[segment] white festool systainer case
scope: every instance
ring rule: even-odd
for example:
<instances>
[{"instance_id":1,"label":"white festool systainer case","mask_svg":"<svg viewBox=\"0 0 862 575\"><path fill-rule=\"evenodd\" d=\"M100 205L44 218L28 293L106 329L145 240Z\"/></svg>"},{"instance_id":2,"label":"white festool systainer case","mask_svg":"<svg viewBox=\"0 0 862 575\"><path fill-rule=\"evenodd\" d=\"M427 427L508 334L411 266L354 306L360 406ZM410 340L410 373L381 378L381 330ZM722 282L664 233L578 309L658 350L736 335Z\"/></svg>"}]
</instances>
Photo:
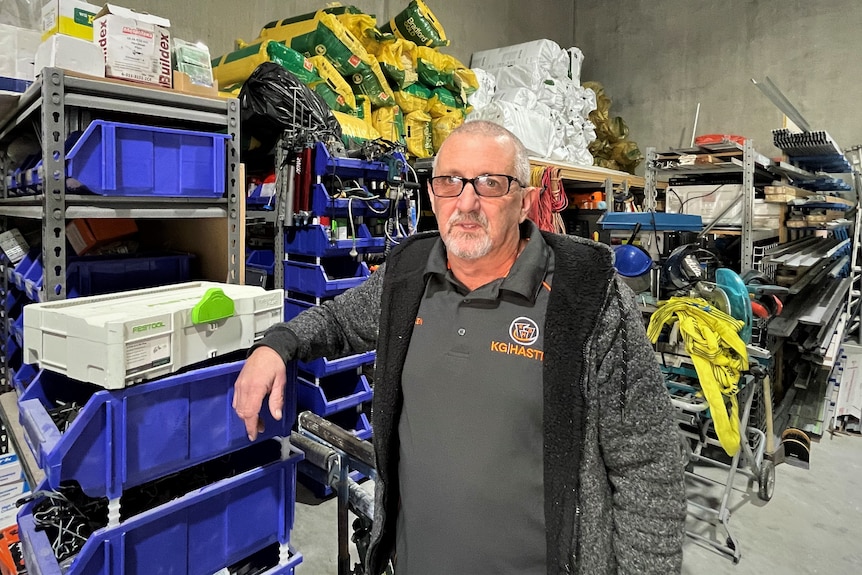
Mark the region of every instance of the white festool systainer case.
<instances>
[{"instance_id":1,"label":"white festool systainer case","mask_svg":"<svg viewBox=\"0 0 862 575\"><path fill-rule=\"evenodd\" d=\"M27 305L24 309L24 344L28 363L37 363L42 368L109 389L114 389L175 372L186 366L227 353L249 347L271 326L283 320L284 290L265 290L261 287L203 282L191 282L169 286Z\"/></svg>"}]
</instances>

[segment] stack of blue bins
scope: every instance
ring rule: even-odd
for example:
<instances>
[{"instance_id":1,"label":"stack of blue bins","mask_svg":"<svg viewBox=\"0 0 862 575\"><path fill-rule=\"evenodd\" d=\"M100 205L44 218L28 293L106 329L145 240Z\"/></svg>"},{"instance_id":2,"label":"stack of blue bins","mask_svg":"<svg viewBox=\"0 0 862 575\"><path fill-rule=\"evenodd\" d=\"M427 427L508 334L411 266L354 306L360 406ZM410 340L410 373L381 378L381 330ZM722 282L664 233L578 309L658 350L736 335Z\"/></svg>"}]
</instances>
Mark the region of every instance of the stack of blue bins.
<instances>
[{"instance_id":1,"label":"stack of blue bins","mask_svg":"<svg viewBox=\"0 0 862 575\"><path fill-rule=\"evenodd\" d=\"M292 574L303 558L289 547L293 523L297 466L304 456L287 442L295 412L295 372L290 374L285 395L285 416L279 423L265 415L266 431L250 444L243 423L232 409L234 384L245 360L219 358L152 380L118 389L106 389L44 369L31 371L18 387L18 409L25 440L46 477L17 515L22 554L30 574L51 575L225 574L264 572L268 575ZM221 197L225 190L226 135L95 121L72 144L74 151L67 160L67 186L72 180L85 192L112 196ZM128 257L71 257L67 264L66 291L70 298L189 281L189 254ZM24 347L18 323L23 324L23 306L41 298L43 270L40 251L34 249L9 273L11 286L4 303L15 326L9 332L18 354ZM70 510L88 509L70 522Z\"/></svg>"},{"instance_id":2,"label":"stack of blue bins","mask_svg":"<svg viewBox=\"0 0 862 575\"><path fill-rule=\"evenodd\" d=\"M311 207L314 215L331 220L353 218L350 230L355 237L339 238L326 225L317 224L288 228L285 237L284 286L285 292L285 319L289 320L305 310L364 282L370 275L369 268L361 258L362 254L384 251L385 238L373 234L366 222L388 206L388 200L380 200L371 205L365 202L335 197L327 187L330 182L351 182L363 186L387 180L388 167L384 162L332 157L323 144L317 144L313 154L314 181L311 192ZM363 370L375 361L375 351L334 359L323 358L310 362L298 362L297 398L299 411L308 410L338 425L364 440L372 436L367 406L373 396L372 388ZM300 481L320 498L332 494L323 473L304 461L300 466ZM353 472L353 479L360 479L358 472Z\"/></svg>"}]
</instances>

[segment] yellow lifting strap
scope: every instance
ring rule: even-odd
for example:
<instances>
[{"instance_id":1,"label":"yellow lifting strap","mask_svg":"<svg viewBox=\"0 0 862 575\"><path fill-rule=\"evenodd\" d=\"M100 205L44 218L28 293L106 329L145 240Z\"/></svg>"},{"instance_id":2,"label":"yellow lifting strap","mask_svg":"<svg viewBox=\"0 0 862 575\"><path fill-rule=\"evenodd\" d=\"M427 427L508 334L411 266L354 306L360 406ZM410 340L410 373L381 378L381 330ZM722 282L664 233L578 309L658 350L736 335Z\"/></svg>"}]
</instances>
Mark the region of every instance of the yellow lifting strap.
<instances>
[{"instance_id":1,"label":"yellow lifting strap","mask_svg":"<svg viewBox=\"0 0 862 575\"><path fill-rule=\"evenodd\" d=\"M650 341L656 342L664 325L677 321L687 351L691 358L698 376L701 389L709 405L716 433L720 443L728 455L733 456L740 450L740 437L737 395L740 376L748 367L748 359L746 347L738 333L745 323L717 309L702 298L674 297L659 303L659 308L652 315L647 332Z\"/></svg>"}]
</instances>

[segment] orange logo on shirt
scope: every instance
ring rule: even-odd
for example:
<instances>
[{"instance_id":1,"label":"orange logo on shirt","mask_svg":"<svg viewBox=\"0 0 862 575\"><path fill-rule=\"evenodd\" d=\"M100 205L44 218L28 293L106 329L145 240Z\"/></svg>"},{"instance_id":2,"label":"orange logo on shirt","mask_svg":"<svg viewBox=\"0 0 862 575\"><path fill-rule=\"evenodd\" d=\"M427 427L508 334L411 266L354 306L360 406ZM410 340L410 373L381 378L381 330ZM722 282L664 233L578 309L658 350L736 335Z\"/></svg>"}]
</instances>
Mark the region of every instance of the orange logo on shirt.
<instances>
[{"instance_id":1,"label":"orange logo on shirt","mask_svg":"<svg viewBox=\"0 0 862 575\"><path fill-rule=\"evenodd\" d=\"M528 346L534 344L537 340L539 336L539 329L537 323L532 319L525 317L518 317L510 323L509 331L509 335L515 343Z\"/></svg>"},{"instance_id":2,"label":"orange logo on shirt","mask_svg":"<svg viewBox=\"0 0 862 575\"><path fill-rule=\"evenodd\" d=\"M423 325L423 321L422 318L418 317L415 320L415 325Z\"/></svg>"}]
</instances>

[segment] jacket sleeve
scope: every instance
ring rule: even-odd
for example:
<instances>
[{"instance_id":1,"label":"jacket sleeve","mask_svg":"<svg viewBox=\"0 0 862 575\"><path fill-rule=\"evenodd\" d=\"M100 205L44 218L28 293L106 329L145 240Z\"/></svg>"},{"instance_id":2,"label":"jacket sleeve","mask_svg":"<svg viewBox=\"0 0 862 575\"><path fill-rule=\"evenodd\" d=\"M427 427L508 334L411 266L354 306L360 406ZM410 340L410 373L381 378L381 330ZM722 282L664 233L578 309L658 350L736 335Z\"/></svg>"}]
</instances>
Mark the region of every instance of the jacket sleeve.
<instances>
[{"instance_id":1,"label":"jacket sleeve","mask_svg":"<svg viewBox=\"0 0 862 575\"><path fill-rule=\"evenodd\" d=\"M296 358L306 361L321 357L335 358L369 351L376 348L380 311L380 305L385 267L385 263L362 284L303 312L288 322L278 324L269 329L261 340L254 347L264 346L271 347L280 354L285 361Z\"/></svg>"},{"instance_id":2,"label":"jacket sleeve","mask_svg":"<svg viewBox=\"0 0 862 575\"><path fill-rule=\"evenodd\" d=\"M635 304L633 292L617 277L611 287L609 303L599 325L600 333L613 334L600 340L598 375L600 399L599 440L612 490L614 547L619 573L679 573L681 568L686 509L684 473L681 457L681 441L673 411L653 349L646 337L641 312Z\"/></svg>"}]
</instances>

